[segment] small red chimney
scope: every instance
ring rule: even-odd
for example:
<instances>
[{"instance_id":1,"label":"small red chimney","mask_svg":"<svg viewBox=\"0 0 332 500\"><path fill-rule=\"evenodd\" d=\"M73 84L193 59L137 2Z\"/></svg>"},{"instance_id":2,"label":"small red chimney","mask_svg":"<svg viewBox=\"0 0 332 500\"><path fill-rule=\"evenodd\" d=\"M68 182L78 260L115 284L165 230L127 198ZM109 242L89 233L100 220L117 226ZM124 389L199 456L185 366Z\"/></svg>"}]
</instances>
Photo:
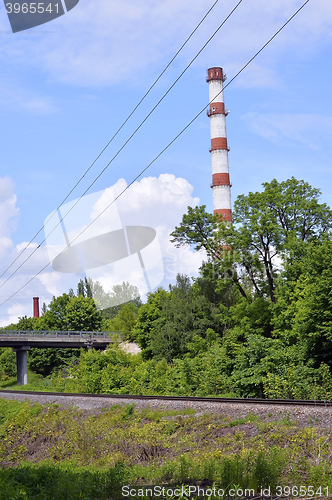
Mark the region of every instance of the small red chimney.
<instances>
[{"instance_id":1,"label":"small red chimney","mask_svg":"<svg viewBox=\"0 0 332 500\"><path fill-rule=\"evenodd\" d=\"M39 318L39 297L34 297L33 300L33 317L38 318Z\"/></svg>"}]
</instances>

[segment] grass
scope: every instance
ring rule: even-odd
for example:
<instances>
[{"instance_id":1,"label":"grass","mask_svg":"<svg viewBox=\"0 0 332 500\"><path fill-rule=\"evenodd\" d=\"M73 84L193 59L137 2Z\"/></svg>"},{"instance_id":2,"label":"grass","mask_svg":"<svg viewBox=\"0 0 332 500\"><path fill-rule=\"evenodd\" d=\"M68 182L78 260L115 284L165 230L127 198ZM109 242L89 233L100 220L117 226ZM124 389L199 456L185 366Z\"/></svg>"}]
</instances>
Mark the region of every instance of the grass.
<instances>
[{"instance_id":1,"label":"grass","mask_svg":"<svg viewBox=\"0 0 332 500\"><path fill-rule=\"evenodd\" d=\"M134 405L115 406L97 411L61 407L57 405L40 405L0 399L0 499L80 499L121 499L121 487L129 484L138 488L147 485L170 485L183 484L218 485L223 488L232 485L242 488L253 488L256 492L259 487L294 484L308 484L332 488L329 462L332 451L332 443L328 431L310 426L301 428L285 414L281 420L265 422L251 413L239 420L213 414L195 415L194 409L176 410L167 410L148 408L139 411Z\"/></svg>"},{"instance_id":2,"label":"grass","mask_svg":"<svg viewBox=\"0 0 332 500\"><path fill-rule=\"evenodd\" d=\"M250 412L246 417L239 419L232 420L229 424L229 427L236 427L236 426L248 423L253 423L258 421L260 419L256 416L255 416Z\"/></svg>"},{"instance_id":3,"label":"grass","mask_svg":"<svg viewBox=\"0 0 332 500\"><path fill-rule=\"evenodd\" d=\"M55 392L54 386L53 388L51 378L44 378L40 375L28 369L28 381L29 383L23 386L17 384L17 380L16 377L11 377L4 380L0 380L0 389L5 390L3 389L17 390L32 391L36 391Z\"/></svg>"}]
</instances>

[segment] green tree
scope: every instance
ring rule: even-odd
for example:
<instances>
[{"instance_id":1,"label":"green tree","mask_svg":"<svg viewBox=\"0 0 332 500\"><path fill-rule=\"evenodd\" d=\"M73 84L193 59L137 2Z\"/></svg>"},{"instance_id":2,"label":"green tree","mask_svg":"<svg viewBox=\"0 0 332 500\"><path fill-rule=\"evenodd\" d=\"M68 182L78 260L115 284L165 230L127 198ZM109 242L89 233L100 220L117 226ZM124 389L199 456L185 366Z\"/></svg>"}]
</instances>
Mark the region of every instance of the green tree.
<instances>
[{"instance_id":1,"label":"green tree","mask_svg":"<svg viewBox=\"0 0 332 500\"><path fill-rule=\"evenodd\" d=\"M83 281L81 278L77 286L77 296L81 296L91 298L93 297L93 290L92 292L93 284L91 278L87 278L85 277ZM72 296L71 291L73 289L70 289L69 293L71 297Z\"/></svg>"},{"instance_id":2,"label":"green tree","mask_svg":"<svg viewBox=\"0 0 332 500\"><path fill-rule=\"evenodd\" d=\"M321 244L309 243L300 265L302 272L294 281L288 280L281 283L278 292L279 301L275 309L274 322L276 331L275 335L281 337L290 345L298 344L303 347L306 362L311 362L317 369L322 361L332 367L332 276L331 272L332 266L332 242L326 238ZM289 261L284 272L288 275L288 268L293 266Z\"/></svg>"},{"instance_id":3,"label":"green tree","mask_svg":"<svg viewBox=\"0 0 332 500\"><path fill-rule=\"evenodd\" d=\"M50 303L47 310L41 318L39 318L38 329L45 330L67 330L66 313L67 307L69 303L73 298L70 298L68 294L64 294L58 297L54 297Z\"/></svg>"},{"instance_id":4,"label":"green tree","mask_svg":"<svg viewBox=\"0 0 332 500\"><path fill-rule=\"evenodd\" d=\"M229 239L234 235L234 229L232 225L226 222L222 222L217 216L207 213L204 205L194 208L188 207L188 213L184 215L181 224L171 233L172 241L177 247L188 246L194 247L195 251L205 250L207 258L207 262L203 265L202 270L205 268L205 277L210 274L210 282L217 280L215 279L226 281L236 287L239 292L243 297L247 298L247 293L239 276L235 265L238 258L238 248L230 247L228 243Z\"/></svg>"},{"instance_id":5,"label":"green tree","mask_svg":"<svg viewBox=\"0 0 332 500\"><path fill-rule=\"evenodd\" d=\"M321 241L324 234L329 234L332 226L332 212L327 205L317 202L321 194L320 189L312 188L307 182L299 181L293 177L279 184L275 179L269 183L263 183L264 191L239 196L234 205L233 221L237 228L234 237L234 242L242 251L258 257L259 262L263 267L271 301L276 303L275 292L275 282L279 269L277 258L282 259L285 254L288 256L298 242ZM250 278L249 269L255 274L253 266L248 266L247 272Z\"/></svg>"},{"instance_id":6,"label":"green tree","mask_svg":"<svg viewBox=\"0 0 332 500\"><path fill-rule=\"evenodd\" d=\"M170 292L162 304L160 317L154 321L154 326L153 335L151 336L150 345L153 356L157 359L166 359L169 363L174 358L182 355L188 351L188 342L192 341L195 319L193 304L193 297L190 280L187 276L177 275L176 286L170 286Z\"/></svg>"},{"instance_id":7,"label":"green tree","mask_svg":"<svg viewBox=\"0 0 332 500\"><path fill-rule=\"evenodd\" d=\"M123 306L118 313L114 318L108 320L104 320L103 325L103 330L113 332L122 332L127 340L133 340L132 331L136 323L139 308L132 303L133 302L129 302Z\"/></svg>"},{"instance_id":8,"label":"green tree","mask_svg":"<svg viewBox=\"0 0 332 500\"><path fill-rule=\"evenodd\" d=\"M88 282L92 295L104 319L110 319L116 317L116 316L124 305L130 302L138 308L141 304L141 300L138 289L135 285L130 285L128 281L118 285L114 285L109 293L105 291L102 285L97 281L92 281L89 277Z\"/></svg>"},{"instance_id":9,"label":"green tree","mask_svg":"<svg viewBox=\"0 0 332 500\"><path fill-rule=\"evenodd\" d=\"M99 311L97 311L95 303L93 299L89 297L85 297L81 296L71 298L66 305L64 320L64 324L66 324L67 330L74 331L99 331L102 323L102 317Z\"/></svg>"},{"instance_id":10,"label":"green tree","mask_svg":"<svg viewBox=\"0 0 332 500\"><path fill-rule=\"evenodd\" d=\"M24 317L20 317L18 322L16 326L16 329L21 331L25 331L38 330L39 318L36 318L32 317L28 318L27 316L22 316Z\"/></svg>"},{"instance_id":11,"label":"green tree","mask_svg":"<svg viewBox=\"0 0 332 500\"><path fill-rule=\"evenodd\" d=\"M163 304L169 294L166 290L160 288L156 291L149 294L148 297L147 302L140 307L136 323L132 331L132 337L134 341L138 342L142 350L144 358L148 358L152 356L151 346L151 342L155 329L155 321L160 318Z\"/></svg>"},{"instance_id":12,"label":"green tree","mask_svg":"<svg viewBox=\"0 0 332 500\"><path fill-rule=\"evenodd\" d=\"M54 371L63 369L73 364L80 356L80 349L62 348L33 348L28 351L28 360L29 368L45 377L50 375Z\"/></svg>"},{"instance_id":13,"label":"green tree","mask_svg":"<svg viewBox=\"0 0 332 500\"><path fill-rule=\"evenodd\" d=\"M213 330L219 337L224 329L219 316L220 311L201 293L199 286L193 287L189 277L182 275L178 275L174 286L170 286L169 292L161 290L149 295L147 303L142 305L139 311L137 322L132 333L132 338L136 338L143 350L144 357L153 357L159 360L165 358L169 363L174 358L183 356L191 350L189 344L193 341L194 335L205 339L207 330Z\"/></svg>"},{"instance_id":14,"label":"green tree","mask_svg":"<svg viewBox=\"0 0 332 500\"><path fill-rule=\"evenodd\" d=\"M89 297L84 297L81 295L71 297L65 293L61 296L56 298L54 296L47 310L41 318L21 318L17 326L27 329L41 330L99 331L102 323L102 316L97 310L93 299ZM80 356L80 349L54 348L34 348L29 351L29 367L36 372L46 376L51 374L54 370L58 370L66 367Z\"/></svg>"},{"instance_id":15,"label":"green tree","mask_svg":"<svg viewBox=\"0 0 332 500\"><path fill-rule=\"evenodd\" d=\"M298 243L322 240L324 234L330 234L332 223L332 212L326 204L319 204L320 190L313 188L306 182L292 178L280 183L274 179L269 183L263 183L264 191L239 196L234 204L233 223L222 222L219 217L207 214L204 207L189 208L180 225L172 233L173 240L178 246L194 244L196 249L204 248L210 260L225 262L225 253L232 264L228 269L228 274L244 297L248 296L248 283L251 287L249 294L269 297L272 302L276 302L275 290L277 278L280 274L280 264L282 259L291 255Z\"/></svg>"},{"instance_id":16,"label":"green tree","mask_svg":"<svg viewBox=\"0 0 332 500\"><path fill-rule=\"evenodd\" d=\"M16 356L14 352L13 352L11 348L0 348L0 378L14 377L16 374Z\"/></svg>"}]
</instances>

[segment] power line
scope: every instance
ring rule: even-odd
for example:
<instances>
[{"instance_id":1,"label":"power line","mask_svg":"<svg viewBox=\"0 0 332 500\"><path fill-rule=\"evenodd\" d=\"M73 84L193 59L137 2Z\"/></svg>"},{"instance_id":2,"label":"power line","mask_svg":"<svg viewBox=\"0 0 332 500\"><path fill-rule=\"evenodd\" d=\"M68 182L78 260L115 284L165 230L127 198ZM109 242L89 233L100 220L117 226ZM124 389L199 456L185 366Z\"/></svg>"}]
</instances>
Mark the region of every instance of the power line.
<instances>
[{"instance_id":1,"label":"power line","mask_svg":"<svg viewBox=\"0 0 332 500\"><path fill-rule=\"evenodd\" d=\"M83 230L76 236L66 248L59 253L57 257L66 251L72 243L78 239L112 204L116 202L118 198L124 194L135 181L142 176L149 167L168 149L196 120L217 97L245 70L250 64L276 37L300 12L310 0L307 0L282 26L262 47L238 72L218 94L194 116L194 117L167 145L149 164L145 167L115 199ZM21 287L8 298L0 304L2 306L18 293L49 266L55 259L53 259Z\"/></svg>"},{"instance_id":2,"label":"power line","mask_svg":"<svg viewBox=\"0 0 332 500\"><path fill-rule=\"evenodd\" d=\"M71 207L50 232L45 237L40 243L38 247L33 250L32 252L0 286L0 288L6 284L16 273L34 254L46 240L64 220L80 201L83 197L97 181L126 146L136 134L164 99L193 63L210 42L239 6L243 0L239 0L237 4L206 42L173 83L163 95L130 136L121 147L104 168ZM47 223L51 218L51 217L45 222ZM51 213L53 217L55 212Z\"/></svg>"},{"instance_id":3,"label":"power line","mask_svg":"<svg viewBox=\"0 0 332 500\"><path fill-rule=\"evenodd\" d=\"M50 221L55 213L65 202L99 159L116 137L135 112L158 82L170 66L204 21L216 5L219 0L216 0L188 37L166 66L130 113L113 135L106 145L102 150L84 173L66 196L61 202L55 211L51 215L47 220L46 223ZM0 278L7 272L25 251L29 246L41 232L44 226L42 226L39 230L25 247L0 276Z\"/></svg>"}]
</instances>

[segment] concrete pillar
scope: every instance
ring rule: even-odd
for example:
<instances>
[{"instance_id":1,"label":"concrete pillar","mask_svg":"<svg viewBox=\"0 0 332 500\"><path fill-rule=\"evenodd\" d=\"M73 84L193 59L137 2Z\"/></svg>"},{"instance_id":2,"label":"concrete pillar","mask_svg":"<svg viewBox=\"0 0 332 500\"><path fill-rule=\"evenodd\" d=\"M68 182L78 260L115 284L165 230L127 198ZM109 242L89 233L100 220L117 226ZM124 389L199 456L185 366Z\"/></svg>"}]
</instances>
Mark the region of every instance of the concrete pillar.
<instances>
[{"instance_id":1,"label":"concrete pillar","mask_svg":"<svg viewBox=\"0 0 332 500\"><path fill-rule=\"evenodd\" d=\"M14 352L16 352L17 377L17 384L20 385L26 385L28 382L28 374L27 355L27 351L31 348L28 346L23 346L14 349Z\"/></svg>"}]
</instances>

